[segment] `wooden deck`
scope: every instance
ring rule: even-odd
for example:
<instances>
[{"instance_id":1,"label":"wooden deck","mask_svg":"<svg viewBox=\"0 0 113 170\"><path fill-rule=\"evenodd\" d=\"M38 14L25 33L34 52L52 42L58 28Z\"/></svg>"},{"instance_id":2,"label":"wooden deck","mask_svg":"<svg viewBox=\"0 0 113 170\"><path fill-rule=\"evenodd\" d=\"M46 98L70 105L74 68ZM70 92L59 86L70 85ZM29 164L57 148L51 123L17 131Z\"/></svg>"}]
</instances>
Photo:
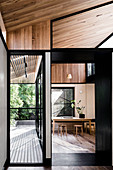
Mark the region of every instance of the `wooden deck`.
<instances>
[{"instance_id":1,"label":"wooden deck","mask_svg":"<svg viewBox=\"0 0 113 170\"><path fill-rule=\"evenodd\" d=\"M31 129L29 125L28 129L27 131L27 127L21 126L22 127L18 127L13 131L15 132L11 131L11 136L13 136L10 141L10 162L13 163L42 163L42 150L40 146L39 140L37 136L37 134L35 128L34 126L34 129L31 125Z\"/></svg>"}]
</instances>

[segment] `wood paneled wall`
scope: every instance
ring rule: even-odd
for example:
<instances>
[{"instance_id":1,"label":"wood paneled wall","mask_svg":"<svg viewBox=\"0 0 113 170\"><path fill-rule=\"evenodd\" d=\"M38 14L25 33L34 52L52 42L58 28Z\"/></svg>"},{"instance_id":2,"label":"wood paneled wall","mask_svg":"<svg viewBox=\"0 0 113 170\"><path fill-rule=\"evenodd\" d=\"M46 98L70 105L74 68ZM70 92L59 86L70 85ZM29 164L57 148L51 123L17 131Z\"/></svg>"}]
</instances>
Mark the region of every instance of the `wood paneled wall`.
<instances>
[{"instance_id":1,"label":"wood paneled wall","mask_svg":"<svg viewBox=\"0 0 113 170\"><path fill-rule=\"evenodd\" d=\"M51 82L54 83L82 83L86 82L86 75L85 64L52 64L51 69ZM72 79L67 79L67 74L71 74L72 75Z\"/></svg>"},{"instance_id":2,"label":"wood paneled wall","mask_svg":"<svg viewBox=\"0 0 113 170\"><path fill-rule=\"evenodd\" d=\"M7 35L7 44L9 49L42 49L40 50L46 49L50 49L50 21L45 21L47 22L44 22L37 24L29 26L19 29L15 31L8 32Z\"/></svg>"},{"instance_id":3,"label":"wood paneled wall","mask_svg":"<svg viewBox=\"0 0 113 170\"><path fill-rule=\"evenodd\" d=\"M113 32L113 4L111 4L103 7L102 7L76 15L53 22L53 48L94 48L108 36Z\"/></svg>"}]
</instances>

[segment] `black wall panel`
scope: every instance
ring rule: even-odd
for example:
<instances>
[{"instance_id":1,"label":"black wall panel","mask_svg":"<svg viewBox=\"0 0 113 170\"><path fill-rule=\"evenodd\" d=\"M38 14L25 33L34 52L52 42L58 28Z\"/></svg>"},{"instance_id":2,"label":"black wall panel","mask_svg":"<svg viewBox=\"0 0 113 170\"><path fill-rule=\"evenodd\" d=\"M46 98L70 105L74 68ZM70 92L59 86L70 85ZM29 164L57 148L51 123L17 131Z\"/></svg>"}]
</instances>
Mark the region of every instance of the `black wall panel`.
<instances>
[{"instance_id":1,"label":"black wall panel","mask_svg":"<svg viewBox=\"0 0 113 170\"><path fill-rule=\"evenodd\" d=\"M112 157L112 53L110 52L97 52L95 55L95 69L96 73L95 80L95 93L96 115L96 147L97 159L101 161L105 162L105 164L111 165Z\"/></svg>"}]
</instances>

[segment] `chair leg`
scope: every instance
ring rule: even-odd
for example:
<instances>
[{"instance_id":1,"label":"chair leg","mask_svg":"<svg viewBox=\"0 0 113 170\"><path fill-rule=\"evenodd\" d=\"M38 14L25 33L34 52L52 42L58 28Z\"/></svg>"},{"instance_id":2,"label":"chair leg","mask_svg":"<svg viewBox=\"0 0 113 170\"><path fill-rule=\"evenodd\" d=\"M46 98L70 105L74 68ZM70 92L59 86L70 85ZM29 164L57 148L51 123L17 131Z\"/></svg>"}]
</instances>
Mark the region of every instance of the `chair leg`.
<instances>
[{"instance_id":1,"label":"chair leg","mask_svg":"<svg viewBox=\"0 0 113 170\"><path fill-rule=\"evenodd\" d=\"M95 124L94 126L94 134L95 132Z\"/></svg>"},{"instance_id":2,"label":"chair leg","mask_svg":"<svg viewBox=\"0 0 113 170\"><path fill-rule=\"evenodd\" d=\"M59 125L58 127L58 137L59 135Z\"/></svg>"},{"instance_id":3,"label":"chair leg","mask_svg":"<svg viewBox=\"0 0 113 170\"><path fill-rule=\"evenodd\" d=\"M81 127L82 137L83 135L83 127Z\"/></svg>"},{"instance_id":4,"label":"chair leg","mask_svg":"<svg viewBox=\"0 0 113 170\"><path fill-rule=\"evenodd\" d=\"M67 127L65 127L66 133L66 137L67 135Z\"/></svg>"},{"instance_id":5,"label":"chair leg","mask_svg":"<svg viewBox=\"0 0 113 170\"><path fill-rule=\"evenodd\" d=\"M62 135L62 125L60 129L61 129L61 137Z\"/></svg>"},{"instance_id":6,"label":"chair leg","mask_svg":"<svg viewBox=\"0 0 113 170\"><path fill-rule=\"evenodd\" d=\"M87 132L87 123L86 125L86 134Z\"/></svg>"},{"instance_id":7,"label":"chair leg","mask_svg":"<svg viewBox=\"0 0 113 170\"><path fill-rule=\"evenodd\" d=\"M74 126L73 134L75 137L75 128Z\"/></svg>"},{"instance_id":8,"label":"chair leg","mask_svg":"<svg viewBox=\"0 0 113 170\"><path fill-rule=\"evenodd\" d=\"M64 134L65 126L64 128L63 126L63 136Z\"/></svg>"},{"instance_id":9,"label":"chair leg","mask_svg":"<svg viewBox=\"0 0 113 170\"><path fill-rule=\"evenodd\" d=\"M77 126L76 128L76 138L77 136Z\"/></svg>"}]
</instances>

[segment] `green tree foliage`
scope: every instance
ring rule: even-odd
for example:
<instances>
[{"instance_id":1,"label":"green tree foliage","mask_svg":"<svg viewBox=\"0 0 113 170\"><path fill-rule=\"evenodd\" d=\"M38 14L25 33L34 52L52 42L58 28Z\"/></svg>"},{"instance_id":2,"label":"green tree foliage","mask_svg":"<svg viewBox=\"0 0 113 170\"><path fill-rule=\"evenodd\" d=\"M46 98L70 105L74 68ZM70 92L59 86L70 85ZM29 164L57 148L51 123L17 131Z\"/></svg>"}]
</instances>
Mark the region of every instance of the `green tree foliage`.
<instances>
[{"instance_id":1,"label":"green tree foliage","mask_svg":"<svg viewBox=\"0 0 113 170\"><path fill-rule=\"evenodd\" d=\"M31 84L11 84L10 89L10 108L18 108L16 109L11 109L10 114L10 116L11 120L16 119L29 119L30 115L29 113L34 113L34 110L28 109L18 109L21 108L26 108L35 107L35 85ZM10 121L13 122L15 121Z\"/></svg>"},{"instance_id":2,"label":"green tree foliage","mask_svg":"<svg viewBox=\"0 0 113 170\"><path fill-rule=\"evenodd\" d=\"M26 108L33 106L31 107L35 106L35 86L31 84L28 85L24 84L20 84L18 89L19 93L19 97L22 101L23 103L23 107L27 107Z\"/></svg>"},{"instance_id":3,"label":"green tree foliage","mask_svg":"<svg viewBox=\"0 0 113 170\"><path fill-rule=\"evenodd\" d=\"M22 107L23 106L23 102L20 98L19 95L19 85L18 84L12 85L14 84L11 84L10 89L10 108L15 108Z\"/></svg>"}]
</instances>

